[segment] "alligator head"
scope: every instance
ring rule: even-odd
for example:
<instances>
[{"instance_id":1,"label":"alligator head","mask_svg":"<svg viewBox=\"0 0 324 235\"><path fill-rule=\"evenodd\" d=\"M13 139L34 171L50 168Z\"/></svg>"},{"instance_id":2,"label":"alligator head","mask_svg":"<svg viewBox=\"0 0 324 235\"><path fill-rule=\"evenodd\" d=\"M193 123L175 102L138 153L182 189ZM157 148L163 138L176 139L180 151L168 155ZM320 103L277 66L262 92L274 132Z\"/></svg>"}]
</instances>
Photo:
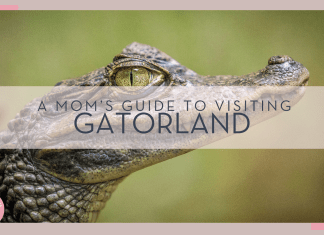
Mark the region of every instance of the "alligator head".
<instances>
[{"instance_id":1,"label":"alligator head","mask_svg":"<svg viewBox=\"0 0 324 235\"><path fill-rule=\"evenodd\" d=\"M116 88L119 93L131 95L133 100L146 98L151 100L168 98L167 92L178 97L190 99L197 90L192 90L193 87L212 87L221 88L220 96L228 92L227 87L252 87L252 90L239 91L241 95L233 98L240 100L247 97L254 100L262 98L282 100L284 95L288 96L292 104L298 102L304 92L289 89L293 87L302 87L308 84L309 74L305 67L288 56L275 56L270 58L266 67L257 72L242 76L202 76L187 68L156 48L137 43L132 43L113 59L113 62L84 76L59 82L50 93L29 103L8 125L8 130L0 134L0 196L5 204L4 222L94 222L119 183L133 172L183 154L195 148L227 136L217 135L205 137L205 132L192 135L190 141L184 138L175 137L167 141L167 148L159 147L152 142L150 136L143 136L140 142L135 135L127 141L122 134L108 141L104 135L95 135L76 140L71 135L71 130L75 130L73 123L69 122L71 113L67 112L54 117L36 111L41 100L51 101L63 94L66 100L84 99L94 100L108 94L98 89L105 87ZM255 124L274 115L255 112L253 116ZM192 122L193 113L187 114L185 119L180 125L184 130L188 130L188 123ZM137 142L147 144L147 148L122 147ZM130 123L134 118L135 112L130 112L123 122ZM276 92L277 98L271 92L283 87L290 88L283 93ZM74 90L63 90L67 87L85 87L86 91ZM101 125L102 118L94 116L94 124ZM108 96L116 98L115 90L110 90ZM175 93L169 90L170 87L181 87ZM115 116L110 119L113 125L120 117ZM115 104L115 110L120 110L120 104ZM219 119L224 119L226 113L221 113ZM157 113L152 112L152 117L156 118ZM141 121L144 128L147 122Z\"/></svg>"}]
</instances>

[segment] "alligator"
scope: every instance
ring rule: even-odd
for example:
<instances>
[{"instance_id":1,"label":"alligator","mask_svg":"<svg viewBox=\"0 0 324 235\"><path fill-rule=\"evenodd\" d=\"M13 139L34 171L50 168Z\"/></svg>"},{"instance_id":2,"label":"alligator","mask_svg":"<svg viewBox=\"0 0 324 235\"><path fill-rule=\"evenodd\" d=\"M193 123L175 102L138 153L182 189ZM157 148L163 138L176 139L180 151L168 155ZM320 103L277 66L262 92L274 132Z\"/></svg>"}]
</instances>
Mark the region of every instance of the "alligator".
<instances>
[{"instance_id":1,"label":"alligator","mask_svg":"<svg viewBox=\"0 0 324 235\"><path fill-rule=\"evenodd\" d=\"M49 149L7 148L3 147L17 144L18 134L24 129L31 129L36 128L35 122L42 123L46 117L36 119L31 105L27 105L8 125L8 130L0 133L0 196L4 203L5 211L2 222L94 222L119 183L132 173L149 166L181 155L194 149L178 148L174 145L167 149L102 149L98 148L80 149ZM309 72L301 63L295 61L289 56L274 56L269 59L266 67L256 72L242 76L202 76L187 68L163 52L151 46L134 42L123 49L122 53L115 56L112 63L89 73L81 77L64 80L58 83L53 87L70 86L68 87L81 86L95 87L106 86L129 87L140 86L144 87L195 86L229 86L268 87L263 92L272 88L288 86L298 86L302 87L308 84ZM51 134L60 135L61 129L53 128ZM295 100L302 98L297 93ZM33 140L38 141L37 136ZM33 104L41 99L37 99Z\"/></svg>"}]
</instances>

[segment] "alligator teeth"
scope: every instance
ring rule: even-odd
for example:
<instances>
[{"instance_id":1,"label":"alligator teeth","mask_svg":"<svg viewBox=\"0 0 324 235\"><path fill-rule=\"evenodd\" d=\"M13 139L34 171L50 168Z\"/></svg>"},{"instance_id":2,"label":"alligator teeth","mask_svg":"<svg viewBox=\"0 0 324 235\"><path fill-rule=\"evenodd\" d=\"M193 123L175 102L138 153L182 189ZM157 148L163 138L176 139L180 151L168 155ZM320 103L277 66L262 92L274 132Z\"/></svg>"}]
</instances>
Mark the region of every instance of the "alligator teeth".
<instances>
[{"instance_id":1,"label":"alligator teeth","mask_svg":"<svg viewBox=\"0 0 324 235\"><path fill-rule=\"evenodd\" d=\"M280 104L284 99L284 97L280 95L278 95L277 100Z\"/></svg>"},{"instance_id":2,"label":"alligator teeth","mask_svg":"<svg viewBox=\"0 0 324 235\"><path fill-rule=\"evenodd\" d=\"M183 126L186 131L190 132L190 123L183 123Z\"/></svg>"},{"instance_id":3,"label":"alligator teeth","mask_svg":"<svg viewBox=\"0 0 324 235\"><path fill-rule=\"evenodd\" d=\"M238 115L240 123L241 122L242 122L246 120L243 116L239 115Z\"/></svg>"}]
</instances>

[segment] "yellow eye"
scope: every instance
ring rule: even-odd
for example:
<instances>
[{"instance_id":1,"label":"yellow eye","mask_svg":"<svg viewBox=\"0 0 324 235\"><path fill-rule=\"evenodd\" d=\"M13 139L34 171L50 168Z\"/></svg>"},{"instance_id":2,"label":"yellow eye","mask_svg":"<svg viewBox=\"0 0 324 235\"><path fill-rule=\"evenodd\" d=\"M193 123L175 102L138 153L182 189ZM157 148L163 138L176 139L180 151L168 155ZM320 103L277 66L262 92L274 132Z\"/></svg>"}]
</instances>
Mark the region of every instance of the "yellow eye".
<instances>
[{"instance_id":1,"label":"yellow eye","mask_svg":"<svg viewBox=\"0 0 324 235\"><path fill-rule=\"evenodd\" d=\"M117 87L118 86L145 86L149 84L151 79L151 74L147 69L139 67L125 67L127 68L120 69L117 73L115 79Z\"/></svg>"}]
</instances>

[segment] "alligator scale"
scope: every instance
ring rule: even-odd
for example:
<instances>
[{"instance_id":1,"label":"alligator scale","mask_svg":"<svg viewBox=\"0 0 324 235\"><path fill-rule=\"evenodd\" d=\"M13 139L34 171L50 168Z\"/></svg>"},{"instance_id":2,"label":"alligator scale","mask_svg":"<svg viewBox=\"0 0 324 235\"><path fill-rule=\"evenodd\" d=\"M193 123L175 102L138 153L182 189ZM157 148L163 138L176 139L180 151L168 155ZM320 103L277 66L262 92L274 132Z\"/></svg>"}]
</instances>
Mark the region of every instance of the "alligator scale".
<instances>
[{"instance_id":1,"label":"alligator scale","mask_svg":"<svg viewBox=\"0 0 324 235\"><path fill-rule=\"evenodd\" d=\"M131 173L149 166L179 156L193 149L177 148L182 140L178 139L170 141L170 148L128 149L100 149L100 138L96 140L99 146L89 144L89 149L56 148L56 146L69 146L71 139L65 139L63 144L50 138L58 137L65 131L55 126L46 129L47 139L42 138L41 129L37 129L39 135L35 135L33 129L41 127L37 124L49 122L46 116L36 116L37 110L30 108L39 105L40 98L26 105L8 125L8 130L0 132L0 196L4 203L5 209L4 217L1 222L94 222L119 183L123 181ZM86 86L91 88L103 86L116 87L143 87L141 98L148 96L148 89L162 87L191 87L200 86L229 87L233 86L246 87L260 87L259 92L251 95L257 100L266 93L279 87L303 87L308 84L309 75L308 70L300 63L287 56L274 56L269 59L266 67L256 72L242 76L202 76L187 68L166 54L153 47L134 42L113 58L113 62L104 67L78 78L65 80L57 83L53 90L57 91L61 87L67 86L71 87ZM27 130L31 134L22 136L31 139L39 146L48 145L54 148L25 148L16 143L22 138L20 133ZM303 95L295 92L291 99L296 103ZM63 123L67 117L61 114L56 121ZM92 141L90 137L79 144L85 146ZM115 142L123 146L122 139L117 138ZM154 92L149 95L154 97ZM177 94L183 96L189 94ZM218 139L210 139L211 142ZM258 116L258 112L253 115ZM77 93L81 96L86 95Z\"/></svg>"}]
</instances>

